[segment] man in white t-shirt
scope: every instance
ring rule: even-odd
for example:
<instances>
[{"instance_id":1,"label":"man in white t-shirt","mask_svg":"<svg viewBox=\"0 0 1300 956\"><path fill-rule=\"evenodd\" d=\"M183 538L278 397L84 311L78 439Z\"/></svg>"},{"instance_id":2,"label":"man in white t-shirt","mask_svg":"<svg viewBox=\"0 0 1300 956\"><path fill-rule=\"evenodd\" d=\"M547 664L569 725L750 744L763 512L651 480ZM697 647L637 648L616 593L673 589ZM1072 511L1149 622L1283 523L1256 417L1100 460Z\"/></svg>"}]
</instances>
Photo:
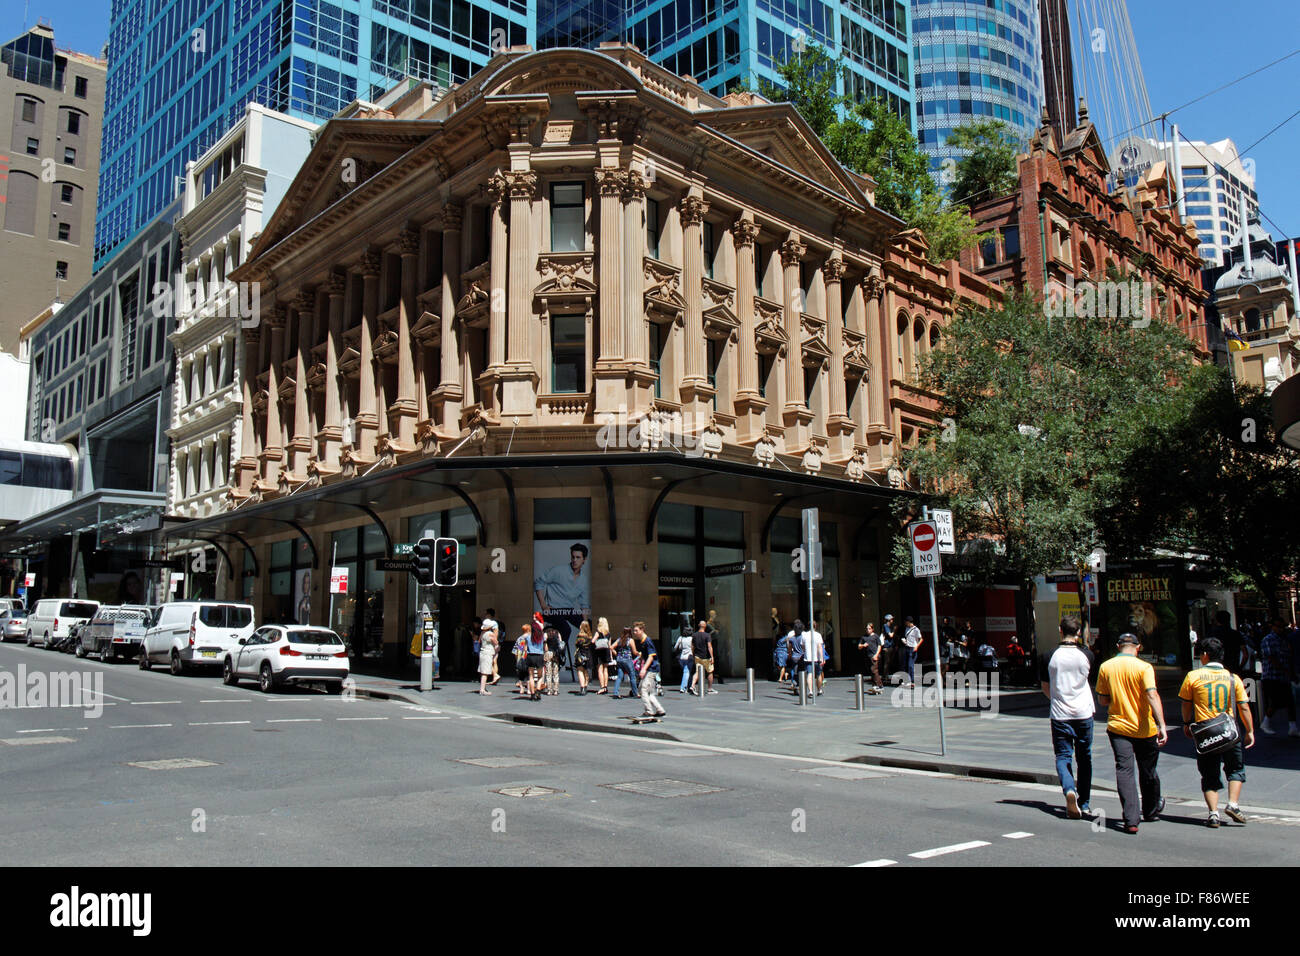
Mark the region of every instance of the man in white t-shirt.
<instances>
[{"instance_id":1,"label":"man in white t-shirt","mask_svg":"<svg viewBox=\"0 0 1300 956\"><path fill-rule=\"evenodd\" d=\"M821 696L824 686L825 641L822 634L814 628L804 632L804 647L809 649L809 660L811 661L817 687L816 694Z\"/></svg>"},{"instance_id":2,"label":"man in white t-shirt","mask_svg":"<svg viewBox=\"0 0 1300 956\"><path fill-rule=\"evenodd\" d=\"M1057 771L1066 801L1067 816L1075 820L1092 813L1089 804L1092 770L1091 750L1095 708L1093 695L1089 680L1093 665L1093 656L1080 639L1080 621L1071 614L1060 621L1061 642L1043 664L1041 677L1043 693L1050 699L1050 721ZM1077 767L1077 780L1073 772L1072 761Z\"/></svg>"},{"instance_id":3,"label":"man in white t-shirt","mask_svg":"<svg viewBox=\"0 0 1300 956\"><path fill-rule=\"evenodd\" d=\"M924 641L921 631L914 622L911 616L905 618L905 625L902 639L903 651L903 667L906 671L908 676L908 688L914 687L915 675L914 670L919 650Z\"/></svg>"}]
</instances>

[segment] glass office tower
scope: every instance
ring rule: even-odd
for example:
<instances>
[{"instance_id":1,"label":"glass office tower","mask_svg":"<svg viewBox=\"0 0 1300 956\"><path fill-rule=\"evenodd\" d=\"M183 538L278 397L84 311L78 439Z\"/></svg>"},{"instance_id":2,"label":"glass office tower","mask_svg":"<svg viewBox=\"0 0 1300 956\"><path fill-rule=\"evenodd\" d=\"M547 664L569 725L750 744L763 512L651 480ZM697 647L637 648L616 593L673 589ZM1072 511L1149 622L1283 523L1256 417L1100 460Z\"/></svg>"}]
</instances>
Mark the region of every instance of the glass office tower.
<instances>
[{"instance_id":1,"label":"glass office tower","mask_svg":"<svg viewBox=\"0 0 1300 956\"><path fill-rule=\"evenodd\" d=\"M1027 142L1039 124L1043 87L1040 15L1038 0L911 0L918 141L932 159L932 166L938 170L946 157L961 158L945 144L954 127L976 120L999 119L1006 123L1011 133Z\"/></svg>"},{"instance_id":2,"label":"glass office tower","mask_svg":"<svg viewBox=\"0 0 1300 956\"><path fill-rule=\"evenodd\" d=\"M775 67L802 44L817 44L843 59L847 71L839 90L859 100L874 96L882 97L911 125L913 121L908 9L897 0L662 0L538 0L538 47L593 46L602 41L630 41L655 61L678 74L693 76L707 91L720 95L750 80L780 81Z\"/></svg>"},{"instance_id":3,"label":"glass office tower","mask_svg":"<svg viewBox=\"0 0 1300 956\"><path fill-rule=\"evenodd\" d=\"M535 0L241 0L112 0L108 82L95 235L95 268L154 218L175 196L185 163L197 158L243 115L244 104L252 100L278 111L313 120L327 118L353 100L373 98L402 76L413 75L446 85L463 80L489 60L494 48L534 42Z\"/></svg>"}]
</instances>

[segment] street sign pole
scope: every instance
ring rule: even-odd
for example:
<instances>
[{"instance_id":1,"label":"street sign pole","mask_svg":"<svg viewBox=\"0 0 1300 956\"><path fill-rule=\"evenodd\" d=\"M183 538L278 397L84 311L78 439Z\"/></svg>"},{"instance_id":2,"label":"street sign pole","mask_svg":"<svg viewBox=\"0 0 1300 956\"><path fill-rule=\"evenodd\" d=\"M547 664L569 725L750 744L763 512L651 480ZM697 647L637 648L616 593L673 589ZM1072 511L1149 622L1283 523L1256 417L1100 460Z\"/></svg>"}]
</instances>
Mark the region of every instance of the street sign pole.
<instances>
[{"instance_id":1,"label":"street sign pole","mask_svg":"<svg viewBox=\"0 0 1300 956\"><path fill-rule=\"evenodd\" d=\"M813 644L812 637L815 630L814 623L814 600L813 551L819 547L819 513L817 508L805 508L802 513L803 517L804 545L805 549L803 565L808 584L809 645ZM812 661L813 646L805 646L805 659L813 663L808 670L808 675L813 684L809 689L806 703L815 704L815 661Z\"/></svg>"},{"instance_id":2,"label":"street sign pole","mask_svg":"<svg viewBox=\"0 0 1300 956\"><path fill-rule=\"evenodd\" d=\"M329 608L327 620L327 627L332 630L334 627L334 620L333 616L334 606L334 588L331 586L329 590ZM336 565L337 561L337 539L333 544L331 564L331 578L333 575L333 569Z\"/></svg>"},{"instance_id":3,"label":"street sign pole","mask_svg":"<svg viewBox=\"0 0 1300 956\"><path fill-rule=\"evenodd\" d=\"M428 604L429 586L419 586L424 598L421 609L421 640L420 687L421 691L429 691L434 689L433 682L433 649L432 645L433 623L432 616Z\"/></svg>"},{"instance_id":4,"label":"street sign pole","mask_svg":"<svg viewBox=\"0 0 1300 956\"><path fill-rule=\"evenodd\" d=\"M930 609L931 615L933 649L936 683L938 691L938 702L940 741L940 756L946 756L946 735L944 713L944 699L945 689L940 664L940 658L938 642L939 638L936 597L935 576L928 576ZM928 520L930 510L927 505L923 510L923 519Z\"/></svg>"}]
</instances>

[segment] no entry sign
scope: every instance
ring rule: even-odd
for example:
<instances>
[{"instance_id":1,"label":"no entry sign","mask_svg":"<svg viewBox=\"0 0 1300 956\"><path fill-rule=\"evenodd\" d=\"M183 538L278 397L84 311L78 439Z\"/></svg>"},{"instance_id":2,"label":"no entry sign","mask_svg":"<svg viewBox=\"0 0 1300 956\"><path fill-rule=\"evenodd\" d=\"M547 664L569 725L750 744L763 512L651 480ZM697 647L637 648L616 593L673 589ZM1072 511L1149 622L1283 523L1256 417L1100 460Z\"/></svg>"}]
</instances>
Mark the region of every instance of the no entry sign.
<instances>
[{"instance_id":1,"label":"no entry sign","mask_svg":"<svg viewBox=\"0 0 1300 956\"><path fill-rule=\"evenodd\" d=\"M938 531L933 521L918 521L909 526L909 535L911 540L914 577L941 575L941 561L938 549Z\"/></svg>"}]
</instances>

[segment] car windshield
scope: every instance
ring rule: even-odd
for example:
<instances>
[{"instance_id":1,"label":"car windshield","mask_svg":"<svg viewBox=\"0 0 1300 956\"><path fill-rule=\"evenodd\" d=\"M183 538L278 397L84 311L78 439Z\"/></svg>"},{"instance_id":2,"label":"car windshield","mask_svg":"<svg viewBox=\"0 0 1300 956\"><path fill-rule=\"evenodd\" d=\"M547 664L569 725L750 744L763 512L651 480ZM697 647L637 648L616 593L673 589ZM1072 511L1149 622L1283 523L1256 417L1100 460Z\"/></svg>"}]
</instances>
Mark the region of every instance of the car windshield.
<instances>
[{"instance_id":1,"label":"car windshield","mask_svg":"<svg viewBox=\"0 0 1300 956\"><path fill-rule=\"evenodd\" d=\"M96 604L83 602L70 602L63 602L59 612L60 616L71 617L90 618L94 617L98 607Z\"/></svg>"},{"instance_id":2,"label":"car windshield","mask_svg":"<svg viewBox=\"0 0 1300 956\"><path fill-rule=\"evenodd\" d=\"M343 642L339 636L330 630L320 629L311 629L313 630L294 631L289 632L289 643L302 644L334 645L341 646Z\"/></svg>"}]
</instances>

